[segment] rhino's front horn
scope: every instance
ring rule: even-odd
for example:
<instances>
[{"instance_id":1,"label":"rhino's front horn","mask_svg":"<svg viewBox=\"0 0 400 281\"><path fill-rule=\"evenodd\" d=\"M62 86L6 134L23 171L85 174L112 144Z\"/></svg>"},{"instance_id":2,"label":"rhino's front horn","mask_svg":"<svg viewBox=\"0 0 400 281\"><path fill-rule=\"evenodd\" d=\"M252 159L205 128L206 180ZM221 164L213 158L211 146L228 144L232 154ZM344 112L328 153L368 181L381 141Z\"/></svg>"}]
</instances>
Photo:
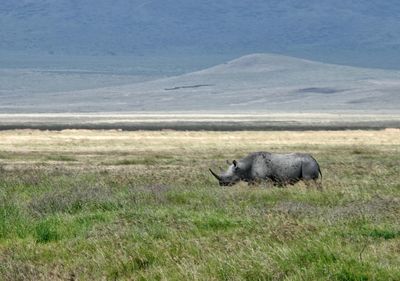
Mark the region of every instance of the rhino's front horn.
<instances>
[{"instance_id":1,"label":"rhino's front horn","mask_svg":"<svg viewBox=\"0 0 400 281\"><path fill-rule=\"evenodd\" d=\"M221 180L220 176L219 176L210 169L209 170L214 177L215 177L220 181Z\"/></svg>"}]
</instances>

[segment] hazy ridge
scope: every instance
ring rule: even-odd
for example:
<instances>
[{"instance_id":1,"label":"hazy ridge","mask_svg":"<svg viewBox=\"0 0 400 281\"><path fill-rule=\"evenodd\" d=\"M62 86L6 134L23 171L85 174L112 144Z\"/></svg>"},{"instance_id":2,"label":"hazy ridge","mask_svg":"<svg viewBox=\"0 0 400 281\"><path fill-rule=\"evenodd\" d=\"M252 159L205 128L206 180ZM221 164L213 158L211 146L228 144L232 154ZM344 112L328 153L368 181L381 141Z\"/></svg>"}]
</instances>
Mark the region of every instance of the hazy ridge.
<instances>
[{"instance_id":1,"label":"hazy ridge","mask_svg":"<svg viewBox=\"0 0 400 281\"><path fill-rule=\"evenodd\" d=\"M112 85L108 87L96 87L84 90L54 91L42 91L32 94L27 90L14 95L12 89L3 93L1 112L5 113L52 112L134 112L157 111L203 111L226 112L335 112L398 113L400 101L400 71L369 69L327 64L289 57L269 54L251 54L207 69L178 76L137 83L128 83L126 76L120 85Z\"/></svg>"}]
</instances>

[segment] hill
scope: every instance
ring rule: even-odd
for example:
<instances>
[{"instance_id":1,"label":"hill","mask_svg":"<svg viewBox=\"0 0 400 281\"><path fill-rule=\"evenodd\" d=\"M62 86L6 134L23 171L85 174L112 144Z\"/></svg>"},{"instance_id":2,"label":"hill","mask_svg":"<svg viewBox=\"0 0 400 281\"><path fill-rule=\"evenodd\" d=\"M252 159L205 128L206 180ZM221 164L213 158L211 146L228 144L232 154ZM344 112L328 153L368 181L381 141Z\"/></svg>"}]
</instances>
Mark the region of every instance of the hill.
<instances>
[{"instance_id":1,"label":"hill","mask_svg":"<svg viewBox=\"0 0 400 281\"><path fill-rule=\"evenodd\" d=\"M129 84L117 86L60 92L39 92L31 95L28 91L17 96L11 93L3 96L2 112L122 112L155 111L197 111L232 112L263 112L267 111L284 112L365 112L373 113L386 112L399 112L400 96L400 71L369 69L327 64L289 57L269 54L251 54L211 68L178 76L151 81Z\"/></svg>"}]
</instances>

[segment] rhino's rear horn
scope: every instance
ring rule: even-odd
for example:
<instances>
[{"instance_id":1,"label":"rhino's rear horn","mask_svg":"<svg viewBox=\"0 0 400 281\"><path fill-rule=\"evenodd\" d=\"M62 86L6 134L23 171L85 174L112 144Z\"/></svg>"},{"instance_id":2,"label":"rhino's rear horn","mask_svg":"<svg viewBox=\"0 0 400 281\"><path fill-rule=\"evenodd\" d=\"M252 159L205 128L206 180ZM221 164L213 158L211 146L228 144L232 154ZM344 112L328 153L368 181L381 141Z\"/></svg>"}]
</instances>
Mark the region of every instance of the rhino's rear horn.
<instances>
[{"instance_id":1,"label":"rhino's rear horn","mask_svg":"<svg viewBox=\"0 0 400 281\"><path fill-rule=\"evenodd\" d=\"M209 170L214 177L215 177L220 181L221 180L220 176L219 176L210 169Z\"/></svg>"}]
</instances>

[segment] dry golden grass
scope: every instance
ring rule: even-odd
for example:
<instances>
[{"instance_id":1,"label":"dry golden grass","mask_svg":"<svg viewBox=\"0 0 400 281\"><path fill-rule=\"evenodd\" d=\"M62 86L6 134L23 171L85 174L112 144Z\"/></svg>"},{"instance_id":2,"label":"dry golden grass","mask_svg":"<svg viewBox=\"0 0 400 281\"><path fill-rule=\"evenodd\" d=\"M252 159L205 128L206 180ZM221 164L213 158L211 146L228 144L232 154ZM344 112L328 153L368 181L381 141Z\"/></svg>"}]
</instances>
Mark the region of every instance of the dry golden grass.
<instances>
[{"instance_id":1,"label":"dry golden grass","mask_svg":"<svg viewBox=\"0 0 400 281\"><path fill-rule=\"evenodd\" d=\"M0 150L17 152L38 151L51 151L94 152L115 150L132 151L164 151L185 149L194 151L211 148L231 149L245 147L263 148L305 145L322 145L326 146L343 145L349 146L353 145L362 146L400 146L400 129L386 129L377 131L363 131L359 130L351 131L304 131L300 132L280 131L270 131L260 132L256 131L224 132L215 132L201 131L197 132L159 131L137 131L133 132L119 131L66 130L62 131L43 131L27 130L5 131L0 132Z\"/></svg>"}]
</instances>

